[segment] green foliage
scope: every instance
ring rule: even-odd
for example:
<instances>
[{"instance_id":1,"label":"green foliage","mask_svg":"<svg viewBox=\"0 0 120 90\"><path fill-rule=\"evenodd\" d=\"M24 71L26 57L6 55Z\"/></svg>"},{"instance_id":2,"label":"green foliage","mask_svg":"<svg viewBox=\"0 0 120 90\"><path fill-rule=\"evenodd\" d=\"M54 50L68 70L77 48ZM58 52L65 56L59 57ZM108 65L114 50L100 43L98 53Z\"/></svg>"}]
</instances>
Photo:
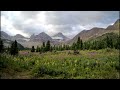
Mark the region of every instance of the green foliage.
<instances>
[{"instance_id":1,"label":"green foliage","mask_svg":"<svg viewBox=\"0 0 120 90\"><path fill-rule=\"evenodd\" d=\"M40 48L39 50L39 46L37 46L36 51L37 52L39 52Z\"/></svg>"},{"instance_id":2,"label":"green foliage","mask_svg":"<svg viewBox=\"0 0 120 90\"><path fill-rule=\"evenodd\" d=\"M1 39L0 37L0 53L3 53L4 51L4 45L2 40Z\"/></svg>"},{"instance_id":3,"label":"green foliage","mask_svg":"<svg viewBox=\"0 0 120 90\"><path fill-rule=\"evenodd\" d=\"M68 55L67 52L68 51L57 51L56 53L54 52L47 52L42 54L36 53L29 53L28 55L24 56L20 54L17 56L13 56L8 54L4 54L0 55L0 69L1 71L0 76L2 76L1 78L5 77L4 74L5 73L13 78L18 78L17 75L21 75L21 73L25 73L29 71L29 74L24 74L27 75L23 78L25 78L30 75L29 79L32 78L44 78L51 79L49 78L70 79L118 79L119 77L119 69L120 71L119 64L119 59L118 54L119 56L118 50L109 48L108 50L104 49L98 50L90 50L92 51L86 50L81 50L80 55L76 55L72 54ZM22 78L22 76L19 76L19 78ZM7 76L6 78L8 78Z\"/></svg>"},{"instance_id":4,"label":"green foliage","mask_svg":"<svg viewBox=\"0 0 120 90\"><path fill-rule=\"evenodd\" d=\"M43 42L43 47L45 47L45 42Z\"/></svg>"},{"instance_id":5,"label":"green foliage","mask_svg":"<svg viewBox=\"0 0 120 90\"><path fill-rule=\"evenodd\" d=\"M50 41L48 40L46 44L46 48L45 46L46 50L46 51L50 51Z\"/></svg>"},{"instance_id":6,"label":"green foliage","mask_svg":"<svg viewBox=\"0 0 120 90\"><path fill-rule=\"evenodd\" d=\"M17 41L15 40L16 41L12 43L10 50L10 54L13 55L17 55L18 54L18 50Z\"/></svg>"},{"instance_id":7,"label":"green foliage","mask_svg":"<svg viewBox=\"0 0 120 90\"><path fill-rule=\"evenodd\" d=\"M76 43L74 42L72 46L72 50L82 50L83 48L83 42L80 38L79 36L78 39Z\"/></svg>"},{"instance_id":8,"label":"green foliage","mask_svg":"<svg viewBox=\"0 0 120 90\"><path fill-rule=\"evenodd\" d=\"M103 35L99 37L98 37L95 39L84 42L83 48L86 49L99 50L99 49L112 48L119 49L120 45L119 47L120 43L119 39L120 41L120 39L118 35L114 33L107 33Z\"/></svg>"},{"instance_id":9,"label":"green foliage","mask_svg":"<svg viewBox=\"0 0 120 90\"><path fill-rule=\"evenodd\" d=\"M31 52L35 52L35 49L33 45L31 51Z\"/></svg>"}]
</instances>

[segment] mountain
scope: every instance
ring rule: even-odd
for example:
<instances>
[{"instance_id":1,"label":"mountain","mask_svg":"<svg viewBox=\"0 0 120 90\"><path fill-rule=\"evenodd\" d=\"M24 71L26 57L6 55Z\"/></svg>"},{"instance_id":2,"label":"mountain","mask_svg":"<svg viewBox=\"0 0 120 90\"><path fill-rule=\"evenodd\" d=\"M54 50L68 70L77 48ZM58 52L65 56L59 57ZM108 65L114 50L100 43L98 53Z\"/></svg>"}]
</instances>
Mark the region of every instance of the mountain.
<instances>
[{"instance_id":1,"label":"mountain","mask_svg":"<svg viewBox=\"0 0 120 90\"><path fill-rule=\"evenodd\" d=\"M12 37L5 32L4 31L0 31L0 34L2 39L6 39L10 40L11 38Z\"/></svg>"},{"instance_id":2,"label":"mountain","mask_svg":"<svg viewBox=\"0 0 120 90\"><path fill-rule=\"evenodd\" d=\"M119 18L113 25L109 25L108 27L104 28L95 27L89 30L84 30L79 33L72 39L67 38L67 37L60 32L55 35L51 37L44 32L39 33L41 34L36 35L34 34L29 37L31 38L27 38L19 34L15 35L16 36L11 36L6 33L7 32L0 31L1 33L1 37L2 39L13 40L11 41L17 40L19 44L23 45L22 46L31 48L33 46L37 47L37 45L42 45L43 42L48 42L46 41L50 40L52 46L53 45L65 44L63 43L68 44L72 44L72 43L77 41L78 37L79 37L84 41L94 39L98 37L103 35L104 34L112 32L119 34L119 30L120 20Z\"/></svg>"},{"instance_id":3,"label":"mountain","mask_svg":"<svg viewBox=\"0 0 120 90\"><path fill-rule=\"evenodd\" d=\"M120 19L118 19L113 25L109 25L107 28L103 28L95 27L89 30L84 30L79 33L72 39L66 42L68 44L72 44L72 43L77 41L78 37L79 37L84 41L97 38L98 37L106 33L114 32L115 33L119 33L119 31Z\"/></svg>"},{"instance_id":4,"label":"mountain","mask_svg":"<svg viewBox=\"0 0 120 90\"><path fill-rule=\"evenodd\" d=\"M16 35L11 37L11 39L12 41L17 40L19 42L24 42L29 41L29 38L25 37L24 36L20 34L16 34Z\"/></svg>"},{"instance_id":5,"label":"mountain","mask_svg":"<svg viewBox=\"0 0 120 90\"><path fill-rule=\"evenodd\" d=\"M67 42L68 44L72 44L72 43L77 41L78 37L79 37L84 41L88 40L89 39L94 37L94 38L103 34L103 32L105 32L103 28L93 27L95 28L93 28L89 30L84 30L79 33L72 39Z\"/></svg>"},{"instance_id":6,"label":"mountain","mask_svg":"<svg viewBox=\"0 0 120 90\"><path fill-rule=\"evenodd\" d=\"M64 41L68 40L70 38L68 38L60 32L58 33L53 36L52 37L53 40Z\"/></svg>"},{"instance_id":7,"label":"mountain","mask_svg":"<svg viewBox=\"0 0 120 90\"><path fill-rule=\"evenodd\" d=\"M26 38L20 34L17 34L13 37L18 38Z\"/></svg>"},{"instance_id":8,"label":"mountain","mask_svg":"<svg viewBox=\"0 0 120 90\"><path fill-rule=\"evenodd\" d=\"M8 46L11 47L11 45L13 42L13 41L6 39L2 39L3 41L4 46L7 48ZM19 50L23 50L24 48L24 46L19 43L17 43L18 47Z\"/></svg>"},{"instance_id":9,"label":"mountain","mask_svg":"<svg viewBox=\"0 0 120 90\"><path fill-rule=\"evenodd\" d=\"M52 41L52 38L44 32L39 33L41 34L35 35L33 34L32 36L31 34L30 41L37 42L47 42L48 40Z\"/></svg>"},{"instance_id":10,"label":"mountain","mask_svg":"<svg viewBox=\"0 0 120 90\"><path fill-rule=\"evenodd\" d=\"M118 30L119 28L120 23L120 19L118 19L113 25L109 25L106 29L107 30Z\"/></svg>"},{"instance_id":11,"label":"mountain","mask_svg":"<svg viewBox=\"0 0 120 90\"><path fill-rule=\"evenodd\" d=\"M6 33L7 32L1 31L0 32L1 38L4 39L5 39L13 41L17 40L18 42L22 42L29 41L29 38L27 38L23 36L20 34L16 34L15 36L11 36Z\"/></svg>"}]
</instances>

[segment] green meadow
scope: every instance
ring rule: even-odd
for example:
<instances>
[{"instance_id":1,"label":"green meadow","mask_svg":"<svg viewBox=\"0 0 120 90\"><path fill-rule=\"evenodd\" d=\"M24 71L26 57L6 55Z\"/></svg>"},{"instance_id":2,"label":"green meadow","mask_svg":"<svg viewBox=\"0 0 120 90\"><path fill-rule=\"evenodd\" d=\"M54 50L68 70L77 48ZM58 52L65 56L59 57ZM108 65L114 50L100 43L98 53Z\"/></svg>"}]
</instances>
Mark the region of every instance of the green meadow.
<instances>
[{"instance_id":1,"label":"green meadow","mask_svg":"<svg viewBox=\"0 0 120 90\"><path fill-rule=\"evenodd\" d=\"M107 48L109 49L91 50L79 50L80 53L76 55L75 56L72 50L57 51L55 52L53 51L40 54L39 52L33 52L22 50L24 51L19 51L19 54L15 56L5 53L2 53L0 56L0 78L3 79L118 79L120 78L119 75L120 70L119 63L119 50L113 49L111 49Z\"/></svg>"}]
</instances>

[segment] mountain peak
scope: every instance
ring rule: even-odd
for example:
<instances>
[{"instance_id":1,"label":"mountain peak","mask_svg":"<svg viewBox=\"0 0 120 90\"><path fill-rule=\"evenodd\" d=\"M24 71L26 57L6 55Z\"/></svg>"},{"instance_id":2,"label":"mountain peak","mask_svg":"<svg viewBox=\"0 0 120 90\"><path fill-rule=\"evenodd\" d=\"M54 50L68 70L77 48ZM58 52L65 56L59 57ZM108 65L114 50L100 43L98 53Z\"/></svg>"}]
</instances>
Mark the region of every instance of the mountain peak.
<instances>
[{"instance_id":1,"label":"mountain peak","mask_svg":"<svg viewBox=\"0 0 120 90\"><path fill-rule=\"evenodd\" d=\"M20 34L17 34L13 37L22 38L26 38L24 36Z\"/></svg>"},{"instance_id":2,"label":"mountain peak","mask_svg":"<svg viewBox=\"0 0 120 90\"><path fill-rule=\"evenodd\" d=\"M90 30L96 30L103 29L105 28L94 27Z\"/></svg>"},{"instance_id":3,"label":"mountain peak","mask_svg":"<svg viewBox=\"0 0 120 90\"><path fill-rule=\"evenodd\" d=\"M58 34L62 34L63 35L60 31Z\"/></svg>"},{"instance_id":4,"label":"mountain peak","mask_svg":"<svg viewBox=\"0 0 120 90\"><path fill-rule=\"evenodd\" d=\"M30 41L38 41L45 42L49 40L51 41L52 39L49 35L44 32L42 32L37 35L33 35L30 37Z\"/></svg>"},{"instance_id":5,"label":"mountain peak","mask_svg":"<svg viewBox=\"0 0 120 90\"><path fill-rule=\"evenodd\" d=\"M69 39L70 38L68 38L60 32L56 34L51 38L56 39L64 40L65 41Z\"/></svg>"},{"instance_id":6,"label":"mountain peak","mask_svg":"<svg viewBox=\"0 0 120 90\"><path fill-rule=\"evenodd\" d=\"M41 32L40 34L47 34L45 32Z\"/></svg>"},{"instance_id":7,"label":"mountain peak","mask_svg":"<svg viewBox=\"0 0 120 90\"><path fill-rule=\"evenodd\" d=\"M52 37L66 37L60 32L56 34Z\"/></svg>"}]
</instances>

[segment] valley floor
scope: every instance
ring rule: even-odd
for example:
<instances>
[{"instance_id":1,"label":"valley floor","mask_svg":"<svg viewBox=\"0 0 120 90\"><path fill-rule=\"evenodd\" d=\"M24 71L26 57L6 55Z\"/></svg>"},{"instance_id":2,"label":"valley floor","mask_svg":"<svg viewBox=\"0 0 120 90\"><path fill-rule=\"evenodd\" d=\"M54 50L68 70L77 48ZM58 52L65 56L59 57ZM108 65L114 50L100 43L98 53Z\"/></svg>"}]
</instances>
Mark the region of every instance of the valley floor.
<instances>
[{"instance_id":1,"label":"valley floor","mask_svg":"<svg viewBox=\"0 0 120 90\"><path fill-rule=\"evenodd\" d=\"M119 65L119 51L114 49L104 49L100 50L82 50L81 49L80 54L76 55L73 54L73 51L65 51L49 52L41 54L39 53L32 53L28 51L20 51L18 56L13 56L6 54L5 53L0 55L0 78L3 79L119 79L120 66Z\"/></svg>"}]
</instances>

